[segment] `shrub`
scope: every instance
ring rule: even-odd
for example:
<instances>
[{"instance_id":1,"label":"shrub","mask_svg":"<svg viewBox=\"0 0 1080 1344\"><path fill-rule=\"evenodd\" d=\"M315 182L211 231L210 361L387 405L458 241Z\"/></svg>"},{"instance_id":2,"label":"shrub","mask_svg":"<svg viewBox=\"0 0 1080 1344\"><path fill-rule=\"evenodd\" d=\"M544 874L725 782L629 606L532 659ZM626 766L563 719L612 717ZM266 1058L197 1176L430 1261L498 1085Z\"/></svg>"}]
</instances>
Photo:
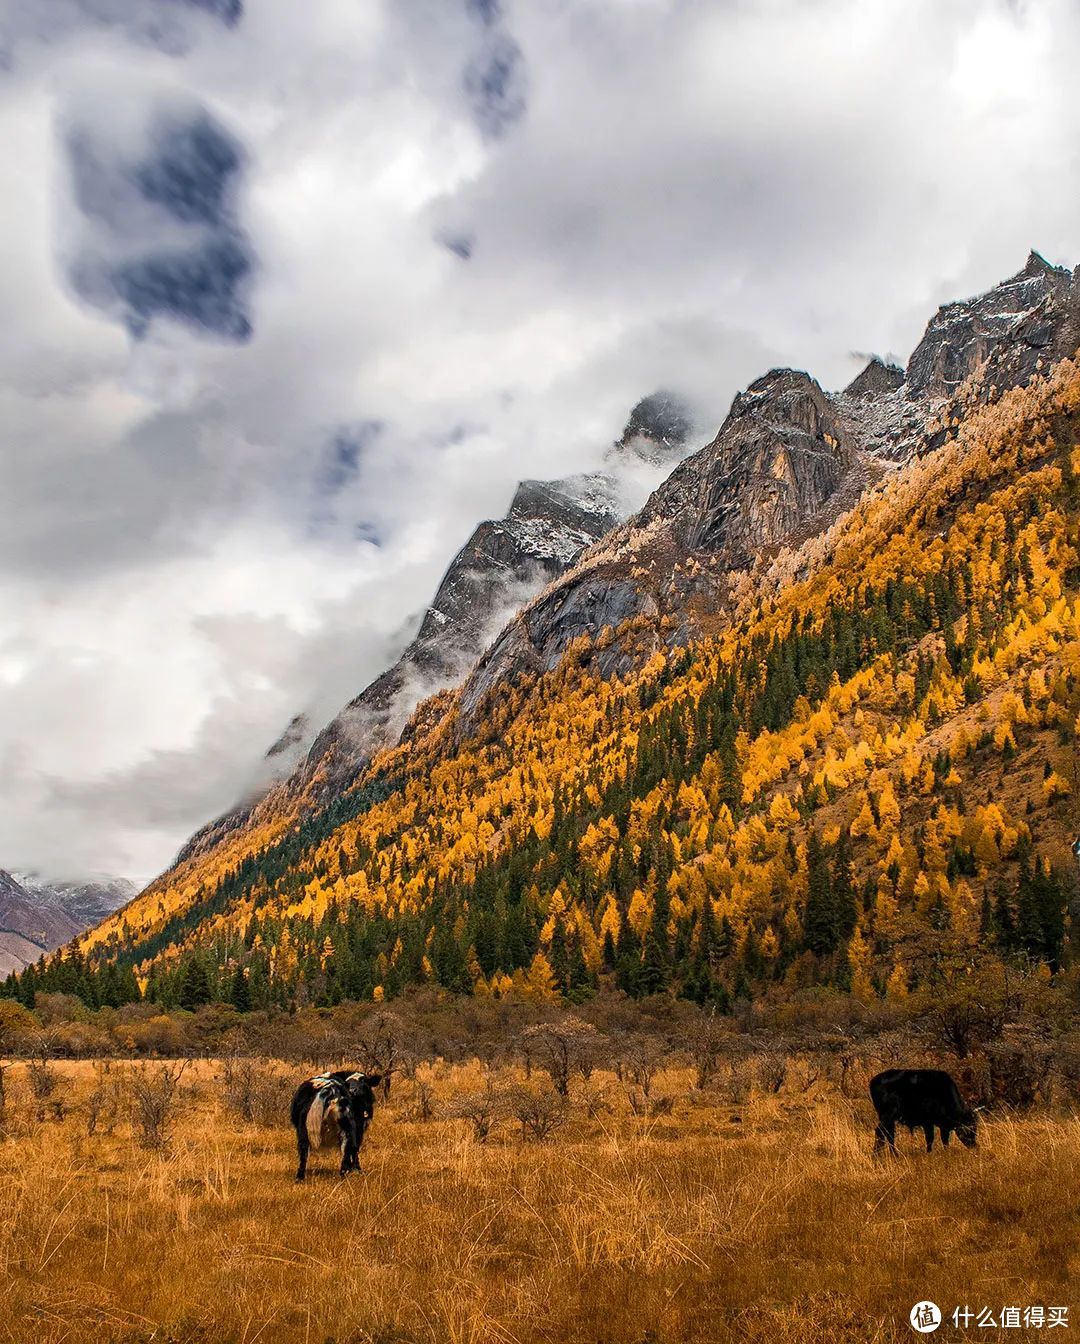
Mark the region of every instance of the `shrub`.
<instances>
[{"instance_id":1,"label":"shrub","mask_svg":"<svg viewBox=\"0 0 1080 1344\"><path fill-rule=\"evenodd\" d=\"M1032 1109L1039 1101L1049 1101L1054 1057L1050 1047L1041 1042L1025 1041L999 1041L986 1049L989 1080L989 1104L1020 1111Z\"/></svg>"},{"instance_id":2,"label":"shrub","mask_svg":"<svg viewBox=\"0 0 1080 1344\"><path fill-rule=\"evenodd\" d=\"M432 1084L424 1080L417 1079L413 1081L408 1104L404 1113L404 1118L411 1121L424 1122L434 1119L436 1114Z\"/></svg>"},{"instance_id":3,"label":"shrub","mask_svg":"<svg viewBox=\"0 0 1080 1344\"><path fill-rule=\"evenodd\" d=\"M700 1018L693 1022L686 1034L685 1041L686 1049L695 1068L695 1088L701 1090L708 1086L719 1069L725 1043L730 1037L730 1029L714 1016Z\"/></svg>"},{"instance_id":4,"label":"shrub","mask_svg":"<svg viewBox=\"0 0 1080 1344\"><path fill-rule=\"evenodd\" d=\"M177 1065L162 1065L153 1070L144 1067L135 1075L132 1085L134 1109L133 1122L138 1143L146 1149L160 1151L167 1146L176 1117L180 1081L189 1061L185 1061Z\"/></svg>"},{"instance_id":5,"label":"shrub","mask_svg":"<svg viewBox=\"0 0 1080 1344\"><path fill-rule=\"evenodd\" d=\"M608 1086L591 1080L584 1080L576 1091L576 1099L582 1107L589 1118L595 1120L602 1114L610 1113L612 1109Z\"/></svg>"},{"instance_id":6,"label":"shrub","mask_svg":"<svg viewBox=\"0 0 1080 1344\"><path fill-rule=\"evenodd\" d=\"M520 1087L513 1094L511 1101L512 1112L521 1125L523 1138L539 1141L547 1138L564 1125L568 1117L567 1101L554 1091L542 1090Z\"/></svg>"},{"instance_id":7,"label":"shrub","mask_svg":"<svg viewBox=\"0 0 1080 1344\"><path fill-rule=\"evenodd\" d=\"M94 1065L94 1085L83 1103L87 1136L93 1136L100 1128L107 1134L111 1134L120 1113L121 1089L119 1081L113 1076L111 1062L107 1060Z\"/></svg>"},{"instance_id":8,"label":"shrub","mask_svg":"<svg viewBox=\"0 0 1080 1344\"><path fill-rule=\"evenodd\" d=\"M570 1076L576 1072L587 1081L595 1066L602 1038L595 1026L569 1015L556 1023L540 1024L529 1028L524 1034L523 1042L528 1051L548 1073L556 1092L564 1099L568 1096Z\"/></svg>"},{"instance_id":9,"label":"shrub","mask_svg":"<svg viewBox=\"0 0 1080 1344\"><path fill-rule=\"evenodd\" d=\"M485 1143L495 1122L506 1113L507 1099L504 1093L496 1088L492 1080L488 1079L483 1089L460 1096L451 1104L446 1113L449 1117L467 1120L472 1127L474 1137L478 1143Z\"/></svg>"},{"instance_id":10,"label":"shrub","mask_svg":"<svg viewBox=\"0 0 1080 1344\"><path fill-rule=\"evenodd\" d=\"M728 1061L726 1068L719 1077L718 1084L721 1095L729 1102L742 1105L748 1098L752 1089L754 1069L751 1060L738 1058L733 1058Z\"/></svg>"},{"instance_id":11,"label":"shrub","mask_svg":"<svg viewBox=\"0 0 1080 1344\"><path fill-rule=\"evenodd\" d=\"M293 1090L291 1081L261 1061L233 1054L225 1058L221 1093L226 1107L248 1122L263 1125L279 1124L288 1114L289 1101Z\"/></svg>"},{"instance_id":12,"label":"shrub","mask_svg":"<svg viewBox=\"0 0 1080 1344\"><path fill-rule=\"evenodd\" d=\"M51 1101L57 1085L58 1079L55 1071L50 1062L54 1046L52 1032L40 1031L33 1037L30 1044L31 1056L27 1063L27 1077L31 1093L37 1105L38 1120L43 1119L46 1105ZM58 1118L62 1118L63 1108L62 1102L52 1102Z\"/></svg>"},{"instance_id":13,"label":"shrub","mask_svg":"<svg viewBox=\"0 0 1080 1344\"><path fill-rule=\"evenodd\" d=\"M631 1038L624 1049L623 1055L626 1072L631 1082L640 1088L645 1098L649 1098L656 1073L666 1062L668 1052L663 1042L656 1037L643 1035Z\"/></svg>"},{"instance_id":14,"label":"shrub","mask_svg":"<svg viewBox=\"0 0 1080 1344\"><path fill-rule=\"evenodd\" d=\"M778 1052L768 1052L758 1057L756 1070L758 1083L762 1090L775 1095L780 1092L786 1080L788 1071L788 1061L786 1056Z\"/></svg>"},{"instance_id":15,"label":"shrub","mask_svg":"<svg viewBox=\"0 0 1080 1344\"><path fill-rule=\"evenodd\" d=\"M1064 1092L1074 1104L1080 1102L1080 1032L1073 1032L1061 1038L1056 1044L1054 1052L1054 1069Z\"/></svg>"}]
</instances>

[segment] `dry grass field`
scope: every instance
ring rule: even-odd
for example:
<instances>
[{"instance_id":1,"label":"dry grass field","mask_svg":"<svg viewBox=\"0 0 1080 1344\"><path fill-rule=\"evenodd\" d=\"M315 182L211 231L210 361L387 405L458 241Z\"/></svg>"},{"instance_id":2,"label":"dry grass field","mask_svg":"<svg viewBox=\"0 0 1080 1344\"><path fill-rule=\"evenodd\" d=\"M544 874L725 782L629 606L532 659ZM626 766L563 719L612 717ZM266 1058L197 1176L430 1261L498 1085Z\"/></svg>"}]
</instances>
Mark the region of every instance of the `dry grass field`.
<instances>
[{"instance_id":1,"label":"dry grass field","mask_svg":"<svg viewBox=\"0 0 1080 1344\"><path fill-rule=\"evenodd\" d=\"M518 1119L497 1117L486 1142L477 1141L473 1122L446 1113L486 1087L479 1065L424 1068L380 1105L363 1151L364 1175L338 1180L333 1154L316 1154L308 1183L295 1185L292 1133L278 1107L298 1073L260 1065L250 1097L225 1109L221 1063L203 1061L182 1075L165 1147L146 1150L132 1121L138 1065L57 1064L58 1086L41 1111L23 1064L8 1069L4 1136L0 1143L0 1274L4 1293L0 1341L196 1344L354 1344L576 1341L610 1344L910 1340L909 1307L926 1296L945 1307L1068 1304L1080 1271L1080 1120L1061 1113L987 1121L979 1148L923 1153L921 1139L903 1137L899 1158L873 1158L870 1103L794 1076L776 1094L733 1075L695 1093L690 1072L671 1071L654 1079L652 1096L675 1098L669 1114L633 1115L624 1088L609 1074L576 1081L566 1122L542 1140L525 1139ZM496 1113L520 1074L494 1074ZM968 1338L1032 1337L1029 1331L977 1329ZM934 1338L959 1337L946 1326Z\"/></svg>"}]
</instances>

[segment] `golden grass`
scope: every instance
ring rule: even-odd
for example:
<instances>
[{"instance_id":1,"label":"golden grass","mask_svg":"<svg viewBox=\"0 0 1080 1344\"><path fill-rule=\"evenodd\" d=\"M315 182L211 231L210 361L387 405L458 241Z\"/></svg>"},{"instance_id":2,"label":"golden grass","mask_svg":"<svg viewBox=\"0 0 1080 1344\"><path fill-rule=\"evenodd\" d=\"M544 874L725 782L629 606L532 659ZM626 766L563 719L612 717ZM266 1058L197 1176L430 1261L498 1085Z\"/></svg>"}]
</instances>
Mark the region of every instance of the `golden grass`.
<instances>
[{"instance_id":1,"label":"golden grass","mask_svg":"<svg viewBox=\"0 0 1080 1344\"><path fill-rule=\"evenodd\" d=\"M904 1139L899 1159L873 1158L870 1105L831 1093L750 1097L736 1106L718 1093L693 1094L688 1073L665 1073L656 1090L678 1098L673 1114L648 1120L629 1115L621 1089L608 1078L615 1110L590 1120L581 1108L551 1140L525 1144L515 1124L504 1122L482 1146L462 1120L409 1121L410 1083L400 1083L377 1115L362 1153L366 1175L339 1181L331 1154L316 1154L307 1185L293 1184L294 1151L287 1119L269 1129L225 1116L215 1094L213 1063L194 1068L173 1143L163 1155L137 1147L125 1118L112 1133L88 1135L83 1112L38 1122L18 1069L9 1070L7 1136L0 1144L0 1340L58 1344L64 1341L351 1344L577 1341L641 1344L704 1341L912 1341L907 1310L925 1296L944 1306L1067 1305L1080 1267L1080 1121L1063 1115L991 1121L977 1150L921 1153L921 1139ZM437 1104L480 1086L479 1067L428 1069ZM59 1065L69 1099L90 1090L90 1065ZM970 1328L970 1338L998 1337L999 1331Z\"/></svg>"}]
</instances>

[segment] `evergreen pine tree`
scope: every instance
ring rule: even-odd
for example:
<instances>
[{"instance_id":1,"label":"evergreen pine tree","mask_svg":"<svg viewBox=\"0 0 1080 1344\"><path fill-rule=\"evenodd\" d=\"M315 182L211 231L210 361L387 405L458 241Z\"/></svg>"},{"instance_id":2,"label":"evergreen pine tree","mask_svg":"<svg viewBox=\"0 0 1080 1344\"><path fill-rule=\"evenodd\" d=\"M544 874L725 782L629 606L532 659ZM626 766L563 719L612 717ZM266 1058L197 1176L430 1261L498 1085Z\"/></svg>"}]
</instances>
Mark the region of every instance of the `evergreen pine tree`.
<instances>
[{"instance_id":1,"label":"evergreen pine tree","mask_svg":"<svg viewBox=\"0 0 1080 1344\"><path fill-rule=\"evenodd\" d=\"M838 942L850 938L856 927L858 910L856 889L851 854L850 835L846 827L841 832L833 854L832 877L832 897Z\"/></svg>"},{"instance_id":2,"label":"evergreen pine tree","mask_svg":"<svg viewBox=\"0 0 1080 1344\"><path fill-rule=\"evenodd\" d=\"M182 968L177 993L177 1007L187 1011L194 1011L211 1001L211 988L207 969L201 957L191 956L185 962Z\"/></svg>"},{"instance_id":3,"label":"evergreen pine tree","mask_svg":"<svg viewBox=\"0 0 1080 1344\"><path fill-rule=\"evenodd\" d=\"M807 859L808 891L804 917L804 931L806 948L819 956L825 956L835 950L839 940L839 929L827 856L816 831L810 829L807 842Z\"/></svg>"},{"instance_id":4,"label":"evergreen pine tree","mask_svg":"<svg viewBox=\"0 0 1080 1344\"><path fill-rule=\"evenodd\" d=\"M230 984L229 1000L234 1008L239 1012L245 1013L251 1010L251 994L248 980L243 964L237 964Z\"/></svg>"}]
</instances>

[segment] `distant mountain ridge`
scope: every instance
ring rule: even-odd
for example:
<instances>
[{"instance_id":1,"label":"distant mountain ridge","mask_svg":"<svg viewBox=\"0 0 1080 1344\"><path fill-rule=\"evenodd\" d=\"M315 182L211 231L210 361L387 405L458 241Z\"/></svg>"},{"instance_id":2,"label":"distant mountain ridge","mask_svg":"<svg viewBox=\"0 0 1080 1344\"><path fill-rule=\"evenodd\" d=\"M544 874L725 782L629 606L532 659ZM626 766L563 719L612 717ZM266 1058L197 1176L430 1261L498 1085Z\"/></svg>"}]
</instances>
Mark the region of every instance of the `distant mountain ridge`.
<instances>
[{"instance_id":1,"label":"distant mountain ridge","mask_svg":"<svg viewBox=\"0 0 1080 1344\"><path fill-rule=\"evenodd\" d=\"M0 870L0 975L18 971L108 916L138 893L136 885L121 879L74 880L50 882L35 874L15 874Z\"/></svg>"}]
</instances>

